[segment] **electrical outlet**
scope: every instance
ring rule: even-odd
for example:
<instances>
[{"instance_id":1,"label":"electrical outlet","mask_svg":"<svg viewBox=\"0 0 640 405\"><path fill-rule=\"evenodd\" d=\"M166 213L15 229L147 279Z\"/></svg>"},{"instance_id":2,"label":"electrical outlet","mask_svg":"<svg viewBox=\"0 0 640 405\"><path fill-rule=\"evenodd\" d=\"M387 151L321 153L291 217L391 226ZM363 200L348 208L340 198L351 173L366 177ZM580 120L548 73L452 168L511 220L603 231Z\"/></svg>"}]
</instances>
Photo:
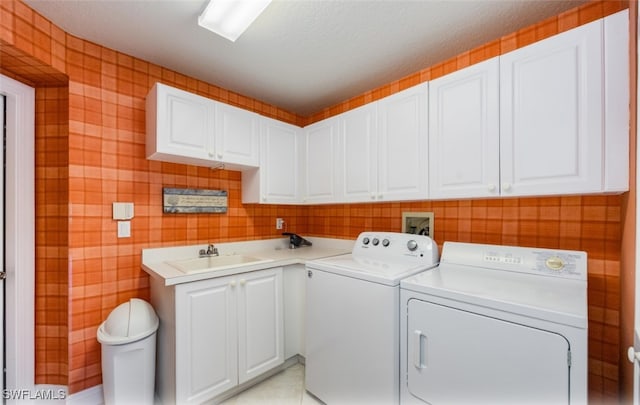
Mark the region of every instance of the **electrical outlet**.
<instances>
[{"instance_id":1,"label":"electrical outlet","mask_svg":"<svg viewBox=\"0 0 640 405\"><path fill-rule=\"evenodd\" d=\"M280 218L276 218L276 229L281 230L283 229L284 221L284 219Z\"/></svg>"}]
</instances>

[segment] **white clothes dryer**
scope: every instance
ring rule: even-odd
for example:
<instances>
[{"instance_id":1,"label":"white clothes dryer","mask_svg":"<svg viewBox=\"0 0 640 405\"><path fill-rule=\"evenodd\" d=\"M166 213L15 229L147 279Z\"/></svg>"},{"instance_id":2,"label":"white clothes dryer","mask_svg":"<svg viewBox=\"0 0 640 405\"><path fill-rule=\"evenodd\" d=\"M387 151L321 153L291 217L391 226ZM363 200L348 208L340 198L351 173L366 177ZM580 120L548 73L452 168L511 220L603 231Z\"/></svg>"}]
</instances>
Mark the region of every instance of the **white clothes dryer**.
<instances>
[{"instance_id":1,"label":"white clothes dryer","mask_svg":"<svg viewBox=\"0 0 640 405\"><path fill-rule=\"evenodd\" d=\"M400 283L401 279L438 265L438 246L428 236L385 232L362 232L356 241L351 254L338 256L307 262L306 352L305 377L306 389L327 404L348 404L387 405L398 404L400 397L399 370L400 358L399 327Z\"/></svg>"},{"instance_id":2,"label":"white clothes dryer","mask_svg":"<svg viewBox=\"0 0 640 405\"><path fill-rule=\"evenodd\" d=\"M401 403L408 404L583 404L587 402L587 255L582 252L490 245L444 242L439 268L401 280Z\"/></svg>"}]
</instances>

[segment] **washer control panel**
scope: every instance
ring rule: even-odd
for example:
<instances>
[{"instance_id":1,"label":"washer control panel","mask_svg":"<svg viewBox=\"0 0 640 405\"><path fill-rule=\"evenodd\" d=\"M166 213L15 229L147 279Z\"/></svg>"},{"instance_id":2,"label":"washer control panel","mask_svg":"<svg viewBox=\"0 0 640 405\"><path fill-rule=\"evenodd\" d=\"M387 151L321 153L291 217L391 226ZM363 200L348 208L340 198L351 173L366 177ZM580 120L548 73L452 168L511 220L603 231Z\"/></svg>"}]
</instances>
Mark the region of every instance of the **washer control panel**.
<instances>
[{"instance_id":1,"label":"washer control panel","mask_svg":"<svg viewBox=\"0 0 640 405\"><path fill-rule=\"evenodd\" d=\"M358 236L352 252L353 255L358 257L392 261L397 260L407 259L415 261L424 261L430 263L437 263L439 259L437 244L428 236L402 233L388 232L363 232Z\"/></svg>"},{"instance_id":2,"label":"washer control panel","mask_svg":"<svg viewBox=\"0 0 640 405\"><path fill-rule=\"evenodd\" d=\"M444 242L441 263L450 263L499 270L503 270L540 275L574 279L586 280L587 274L587 257L586 252L537 248L476 244L453 242Z\"/></svg>"}]
</instances>

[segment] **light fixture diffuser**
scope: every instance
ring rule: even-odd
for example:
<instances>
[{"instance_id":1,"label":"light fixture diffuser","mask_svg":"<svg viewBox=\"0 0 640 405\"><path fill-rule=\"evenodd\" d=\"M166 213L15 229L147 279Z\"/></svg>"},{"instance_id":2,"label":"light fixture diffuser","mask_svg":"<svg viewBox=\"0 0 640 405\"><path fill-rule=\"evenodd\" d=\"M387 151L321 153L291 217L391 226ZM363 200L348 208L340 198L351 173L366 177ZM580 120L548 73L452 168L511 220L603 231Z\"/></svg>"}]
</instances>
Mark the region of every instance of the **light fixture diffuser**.
<instances>
[{"instance_id":1,"label":"light fixture diffuser","mask_svg":"<svg viewBox=\"0 0 640 405\"><path fill-rule=\"evenodd\" d=\"M234 42L264 10L271 2L271 0L211 0L198 19L198 24L203 27L233 42Z\"/></svg>"}]
</instances>

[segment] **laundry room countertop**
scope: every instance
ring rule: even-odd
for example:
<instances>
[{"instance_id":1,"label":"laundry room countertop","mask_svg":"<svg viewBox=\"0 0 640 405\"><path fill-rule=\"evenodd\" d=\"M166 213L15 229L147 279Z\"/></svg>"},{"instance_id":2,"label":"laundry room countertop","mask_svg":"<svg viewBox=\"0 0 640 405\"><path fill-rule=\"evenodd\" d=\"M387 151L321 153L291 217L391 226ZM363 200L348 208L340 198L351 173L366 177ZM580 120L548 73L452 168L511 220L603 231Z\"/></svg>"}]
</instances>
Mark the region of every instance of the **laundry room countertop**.
<instances>
[{"instance_id":1,"label":"laundry room countertop","mask_svg":"<svg viewBox=\"0 0 640 405\"><path fill-rule=\"evenodd\" d=\"M151 276L163 280L166 286L226 276L264 269L305 263L311 260L351 253L355 240L350 240L313 237L304 237L313 243L313 245L292 249L288 247L288 239L280 238L254 241L225 243L215 244L221 258L240 256L250 257L257 260L231 266L191 271L182 271L173 263L188 262L198 258L198 252L202 249L206 250L208 245L194 245L174 247L142 249L142 269Z\"/></svg>"}]
</instances>

